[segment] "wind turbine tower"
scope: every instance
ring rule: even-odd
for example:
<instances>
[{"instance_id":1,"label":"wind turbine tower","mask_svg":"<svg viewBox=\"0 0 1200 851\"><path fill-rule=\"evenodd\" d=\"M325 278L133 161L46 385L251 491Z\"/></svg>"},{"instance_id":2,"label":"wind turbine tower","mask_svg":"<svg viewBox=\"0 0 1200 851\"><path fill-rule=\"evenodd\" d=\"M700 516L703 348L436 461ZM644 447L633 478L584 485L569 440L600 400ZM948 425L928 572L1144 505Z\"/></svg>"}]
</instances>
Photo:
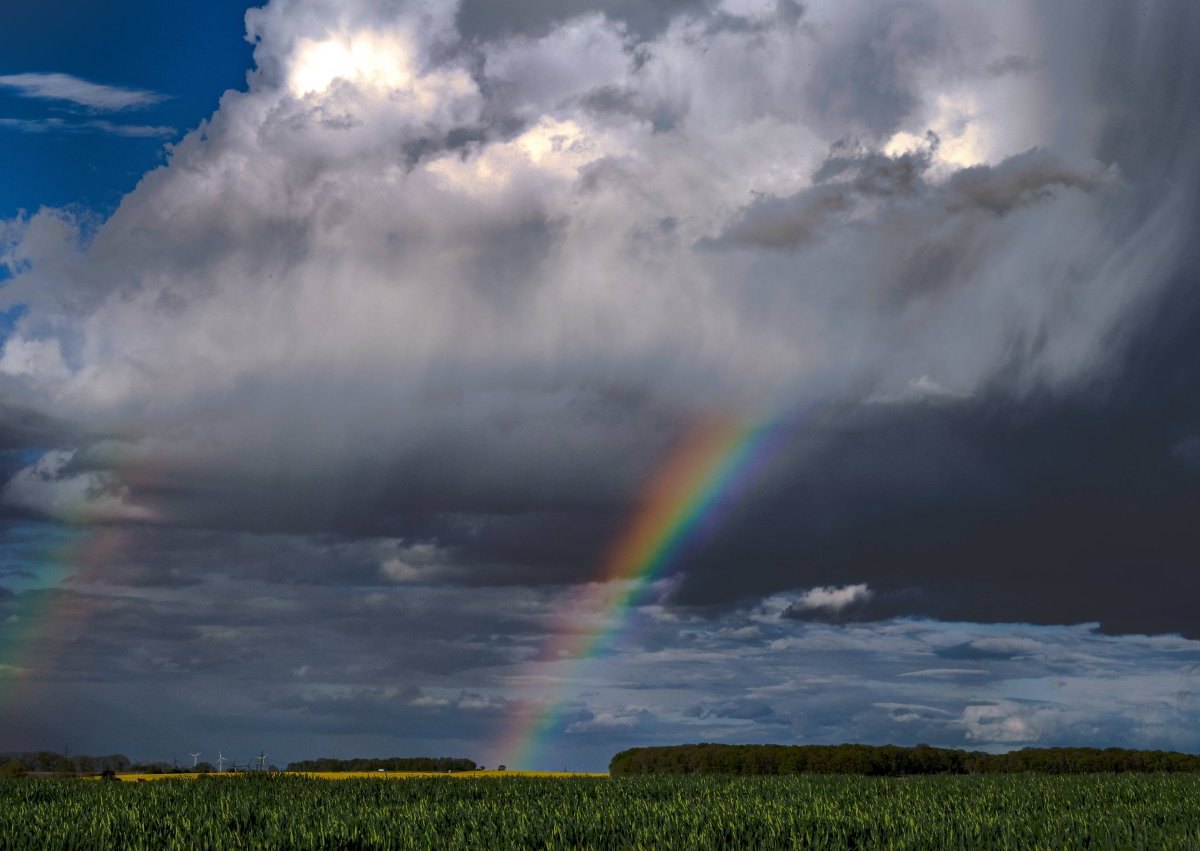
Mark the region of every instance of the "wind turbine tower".
<instances>
[{"instance_id":1,"label":"wind turbine tower","mask_svg":"<svg viewBox=\"0 0 1200 851\"><path fill-rule=\"evenodd\" d=\"M193 769L195 769L197 765L198 759L202 752L192 753L189 752L189 755L193 757Z\"/></svg>"},{"instance_id":2,"label":"wind turbine tower","mask_svg":"<svg viewBox=\"0 0 1200 851\"><path fill-rule=\"evenodd\" d=\"M221 752L218 752L218 771L223 773L223 764L226 760Z\"/></svg>"}]
</instances>

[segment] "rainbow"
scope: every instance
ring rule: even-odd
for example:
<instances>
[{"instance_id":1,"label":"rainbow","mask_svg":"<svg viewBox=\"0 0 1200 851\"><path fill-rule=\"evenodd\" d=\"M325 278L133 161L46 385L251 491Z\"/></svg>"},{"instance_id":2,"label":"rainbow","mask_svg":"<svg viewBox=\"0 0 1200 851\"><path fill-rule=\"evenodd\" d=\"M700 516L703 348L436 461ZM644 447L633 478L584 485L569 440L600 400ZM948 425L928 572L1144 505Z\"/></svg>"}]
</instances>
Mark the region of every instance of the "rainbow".
<instances>
[{"instance_id":1,"label":"rainbow","mask_svg":"<svg viewBox=\"0 0 1200 851\"><path fill-rule=\"evenodd\" d=\"M650 482L627 526L622 530L597 575L569 605L537 662L541 663L564 659L576 660L576 676L567 676L567 685L579 679L578 667L600 654L624 625L647 585L713 533L730 508L739 501L775 455L790 430L783 419L760 425L748 424L731 416L705 420L689 433ZM514 768L532 768L560 721L565 702L562 695L516 714L498 749Z\"/></svg>"},{"instance_id":2,"label":"rainbow","mask_svg":"<svg viewBox=\"0 0 1200 851\"><path fill-rule=\"evenodd\" d=\"M44 627L56 612L53 593L46 590L60 585L71 573L70 563L74 553L74 530L47 524L28 524L5 529L7 549L19 551L18 563L25 565L22 575L10 575L9 584L15 584L15 593L10 599L10 611L0 628L0 679L5 697L11 699L13 695L12 681L25 679L30 671L30 659L26 656L37 644Z\"/></svg>"},{"instance_id":3,"label":"rainbow","mask_svg":"<svg viewBox=\"0 0 1200 851\"><path fill-rule=\"evenodd\" d=\"M16 592L10 600L9 614L0 626L0 725L13 734L22 733L20 716L9 717L9 711L14 710L30 699L30 693L41 685L40 676L57 653L68 632L64 627L75 621L77 598L60 590L75 571L80 553L80 531L69 527L46 523L38 523L7 529L6 538L20 553L21 561L27 565L27 575L13 577Z\"/></svg>"},{"instance_id":4,"label":"rainbow","mask_svg":"<svg viewBox=\"0 0 1200 851\"><path fill-rule=\"evenodd\" d=\"M16 710L32 700L36 690L54 686L46 676L66 654L72 642L82 638L98 606L103 605L94 595L76 593L76 589L86 586L104 576L108 568L130 550L132 529L129 524L106 525L82 502L59 506L61 517L11 526L5 530L7 559L23 571L11 574L5 585L13 592L8 615L0 625L0 729L20 733L21 716Z\"/></svg>"}]
</instances>

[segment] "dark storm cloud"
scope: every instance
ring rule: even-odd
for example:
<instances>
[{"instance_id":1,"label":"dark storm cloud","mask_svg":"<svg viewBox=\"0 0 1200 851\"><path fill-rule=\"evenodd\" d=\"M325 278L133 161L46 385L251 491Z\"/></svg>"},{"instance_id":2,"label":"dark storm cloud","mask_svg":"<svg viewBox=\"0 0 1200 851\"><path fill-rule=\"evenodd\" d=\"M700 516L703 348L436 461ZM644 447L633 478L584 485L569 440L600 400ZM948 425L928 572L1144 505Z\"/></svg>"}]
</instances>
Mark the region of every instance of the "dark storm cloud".
<instances>
[{"instance_id":1,"label":"dark storm cloud","mask_svg":"<svg viewBox=\"0 0 1200 851\"><path fill-rule=\"evenodd\" d=\"M1089 22L1089 30L1096 33L1096 42L1104 47L1097 85L1102 86L1108 100L1114 105L1097 153L1101 159L1117 161L1132 179L1141 181L1151 176L1160 180L1195 180L1193 170L1182 161L1186 151L1172 141L1191 137L1200 125L1200 112L1191 96L1200 78L1200 62L1188 45L1200 24L1200 11L1193 6L1150 11L1116 3L1106 9L1107 15ZM1146 26L1153 34L1153 43L1135 49L1130 43L1132 28ZM1075 23L1058 14L1051 18L1056 34L1067 31Z\"/></svg>"},{"instance_id":2,"label":"dark storm cloud","mask_svg":"<svg viewBox=\"0 0 1200 851\"><path fill-rule=\"evenodd\" d=\"M719 238L711 243L714 247L739 243L764 248L796 248L816 240L824 228L834 222L839 215L850 209L852 203L845 188L840 186L820 186L786 199L765 199L756 203L744 212L742 218Z\"/></svg>"},{"instance_id":3,"label":"dark storm cloud","mask_svg":"<svg viewBox=\"0 0 1200 851\"><path fill-rule=\"evenodd\" d=\"M916 75L936 62L955 62L951 34L944 21L931 6L915 3L887 4L879 10L853 16L847 27L821 46L817 68L807 91L822 121L885 139L917 105Z\"/></svg>"},{"instance_id":4,"label":"dark storm cloud","mask_svg":"<svg viewBox=\"0 0 1200 851\"><path fill-rule=\"evenodd\" d=\"M156 498L174 504L171 521L186 526L265 534L302 532L349 536L396 537L439 542L463 569L462 578L485 582L537 580L561 581L564 569L574 576L587 575L622 518L628 494L641 487L649 470L674 445L683 426L677 417L638 388L569 387L548 394L489 394L490 398L442 397L434 390L428 404L447 409L454 417L416 436L404 458L366 459L348 468L314 461L304 470L286 472L289 488L277 487L283 461L266 454L251 462L261 473L247 477L247 468L188 470L182 481L174 470L149 468L125 474L136 480L131 499ZM223 546L215 532L202 539L199 548ZM247 537L234 534L228 544L240 548ZM355 561L347 561L344 570L356 571ZM306 427L297 422L293 438ZM597 447L608 447L610 453L597 454ZM467 412L478 405L479 416Z\"/></svg>"},{"instance_id":5,"label":"dark storm cloud","mask_svg":"<svg viewBox=\"0 0 1200 851\"><path fill-rule=\"evenodd\" d=\"M74 439L73 430L40 412L18 405L6 405L0 402L0 474L6 477L15 471L11 465L22 462L21 450L53 442Z\"/></svg>"},{"instance_id":6,"label":"dark storm cloud","mask_svg":"<svg viewBox=\"0 0 1200 851\"><path fill-rule=\"evenodd\" d=\"M1006 74L1022 74L1027 73L1033 69L1034 63L1027 57L1013 54L1009 54L989 64L986 69L997 77Z\"/></svg>"},{"instance_id":7,"label":"dark storm cloud","mask_svg":"<svg viewBox=\"0 0 1200 851\"><path fill-rule=\"evenodd\" d=\"M9 665L42 692L3 718L35 747L67 723L112 736L137 719L134 690L159 689L147 734L163 744L194 728L301 758L332 743L353 753L429 747L475 756L516 710L565 702L557 733L566 753L598 768L618 746L667 740L923 741L994 748L1093 737L1114 743L1195 746L1195 645L1163 633L1197 634L1200 479L1200 304L1196 258L1197 14L1186 7L1142 15L1116 4L976 12L937 2L810 8L784 3L466 2L417 14L365 1L335 21L322 4L279 0L251 16L261 71L96 228L48 210L5 224L1 301L30 305L0 349L4 567L0 572L0 646L22 639L38 611L64 612L61 631ZM783 447L635 601L628 623L592 667L540 655L643 502L646 486L698 421L732 410L752 422L783 409L794 429Z\"/></svg>"},{"instance_id":8,"label":"dark storm cloud","mask_svg":"<svg viewBox=\"0 0 1200 851\"><path fill-rule=\"evenodd\" d=\"M829 156L813 174L813 182L819 184L830 183L854 190L866 196L880 196L911 195L924 187L924 175L928 170L939 141L936 134L929 130L926 136L927 148L891 156L868 149L858 148L844 141L835 144Z\"/></svg>"},{"instance_id":9,"label":"dark storm cloud","mask_svg":"<svg viewBox=\"0 0 1200 851\"><path fill-rule=\"evenodd\" d=\"M714 6L714 0L518 0L514 2L496 3L489 0L463 0L458 13L457 24L464 37L488 39L524 35L534 36L544 34L563 22L575 17L597 12L625 25L639 38L649 38L659 33L676 17L682 14L700 14ZM796 4L785 1L783 5L794 15Z\"/></svg>"},{"instance_id":10,"label":"dark storm cloud","mask_svg":"<svg viewBox=\"0 0 1200 851\"><path fill-rule=\"evenodd\" d=\"M896 212L907 218L945 219L945 214L981 212L1002 216L1023 207L1052 199L1056 190L1069 189L1092 192L1114 182L1117 177L1093 164L1072 167L1047 151L1034 149L1009 158L994 166L976 166L960 170L944 183L932 185L924 180L939 141L931 132L927 149L891 156L872 150L848 150L849 144L839 144L813 175L814 186L786 199L766 198L751 204L725 234L709 244L719 247L740 244L761 248L798 248L817 240L825 229L842 224L858 203L892 199L905 203ZM953 273L955 246L949 243L963 234L956 231L943 245L927 240L921 248L924 256L944 265L944 272L936 272L917 254L912 276L928 283ZM888 228L890 218L879 223Z\"/></svg>"},{"instance_id":11,"label":"dark storm cloud","mask_svg":"<svg viewBox=\"0 0 1200 851\"><path fill-rule=\"evenodd\" d=\"M1074 188L1090 192L1103 185L1106 175L1095 168L1087 169L1073 168L1046 151L1033 150L1004 161L993 168L976 166L958 171L947 183L947 195L944 202L948 209L972 208L998 215L1004 215L1022 206L1050 198L1056 188Z\"/></svg>"},{"instance_id":12,"label":"dark storm cloud","mask_svg":"<svg viewBox=\"0 0 1200 851\"><path fill-rule=\"evenodd\" d=\"M683 601L716 603L751 587L758 592L793 586L866 582L879 596L846 613L847 619L911 613L981 621L1015 619L1043 624L1099 620L1106 631L1175 632L1200 637L1189 602L1200 589L1190 565L1200 548L1194 517L1200 509L1200 479L1179 456L1178 441L1200 422L1197 335L1200 317L1193 279L1184 276L1170 301L1172 316L1162 316L1130 350L1124 371L1111 383L1059 397L1029 398L1018 411L985 396L949 404L911 404L901 409L848 414L844 430L798 438L819 444L791 474L781 474L769 501L738 515L707 554L696 556L683 589ZM740 567L734 580L724 566L736 560Z\"/></svg>"},{"instance_id":13,"label":"dark storm cloud","mask_svg":"<svg viewBox=\"0 0 1200 851\"><path fill-rule=\"evenodd\" d=\"M686 564L681 602L716 603L786 587L867 582L878 596L843 615L846 620L914 613L984 621L1010 619L1047 623L1099 620L1107 631L1175 631L1200 637L1188 602L1200 592L1191 564L1200 548L1194 518L1200 510L1200 485L1189 459L1199 419L1200 301L1195 294L1200 265L1193 243L1172 261L1174 283L1142 317L1133 336L1111 341L1120 355L1110 372L1055 393L1036 393L1012 404L1004 377L968 399L926 400L853 411L796 438L805 448L790 474L778 473L769 499L738 513L707 551ZM825 182L791 199L758 201L724 237L772 247L802 245L858 194L932 192L931 205L1001 216L1065 187L1089 190L1106 177L1101 172L1066 166L1047 151L1031 151L994 166L963 169L934 191L923 183L923 163L876 155L831 157L816 175ZM1107 157L1125 176L1171 169L1177 155L1172 141L1195 133L1198 111L1182 92L1200 83L1194 56L1170 46L1179 36L1162 30L1164 62L1141 53L1133 68L1112 69ZM952 293L957 263L944 259L914 266L913 283L925 294L940 277ZM1106 31L1108 49L1118 49L1127 35L1115 27ZM1046 342L1013 339L1014 353ZM1135 104L1135 90L1148 92L1149 103ZM1195 220L1194 201L1180 213ZM1193 170L1179 175L1194 184Z\"/></svg>"},{"instance_id":14,"label":"dark storm cloud","mask_svg":"<svg viewBox=\"0 0 1200 851\"><path fill-rule=\"evenodd\" d=\"M761 724L788 724L785 720L777 718L773 709L769 703L760 700L738 699L714 705L698 705L691 708L684 713L689 716L700 719L714 718L725 719L736 719L752 721Z\"/></svg>"}]
</instances>

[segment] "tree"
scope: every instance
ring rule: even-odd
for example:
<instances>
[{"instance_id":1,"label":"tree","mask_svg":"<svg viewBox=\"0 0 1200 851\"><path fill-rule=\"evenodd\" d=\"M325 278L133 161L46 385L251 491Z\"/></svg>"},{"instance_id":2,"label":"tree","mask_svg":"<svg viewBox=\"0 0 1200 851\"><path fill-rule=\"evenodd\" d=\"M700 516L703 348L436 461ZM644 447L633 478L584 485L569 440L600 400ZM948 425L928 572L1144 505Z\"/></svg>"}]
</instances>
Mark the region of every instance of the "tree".
<instances>
[{"instance_id":1,"label":"tree","mask_svg":"<svg viewBox=\"0 0 1200 851\"><path fill-rule=\"evenodd\" d=\"M697 744L668 747L634 748L614 755L609 767L613 775L698 773L736 775L810 773L884 776L938 774L1037 772L1057 774L1090 772L1147 771L1200 771L1200 755L1148 751L1084 748L1027 748L998 755L934 747L924 744L912 748L848 744L828 746L818 745L797 746Z\"/></svg>"},{"instance_id":2,"label":"tree","mask_svg":"<svg viewBox=\"0 0 1200 851\"><path fill-rule=\"evenodd\" d=\"M6 779L20 777L24 775L25 771L22 763L15 759L10 759L0 766L0 778Z\"/></svg>"}]
</instances>

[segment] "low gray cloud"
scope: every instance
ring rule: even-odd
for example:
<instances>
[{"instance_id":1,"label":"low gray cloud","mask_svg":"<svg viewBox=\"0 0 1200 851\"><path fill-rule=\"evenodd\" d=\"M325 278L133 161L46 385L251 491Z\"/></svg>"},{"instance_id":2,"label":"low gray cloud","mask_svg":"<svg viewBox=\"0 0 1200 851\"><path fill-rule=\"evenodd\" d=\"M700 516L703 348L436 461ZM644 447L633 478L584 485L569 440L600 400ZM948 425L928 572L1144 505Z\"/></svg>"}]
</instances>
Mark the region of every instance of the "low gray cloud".
<instances>
[{"instance_id":1,"label":"low gray cloud","mask_svg":"<svg viewBox=\"0 0 1200 851\"><path fill-rule=\"evenodd\" d=\"M817 42L817 67L806 89L817 119L831 126L885 140L920 106L919 79L923 72L937 66L943 73L950 72L961 59L958 54L964 45L956 43L952 16L946 7L936 11L933 5L917 3L847 9Z\"/></svg>"},{"instance_id":2,"label":"low gray cloud","mask_svg":"<svg viewBox=\"0 0 1200 851\"><path fill-rule=\"evenodd\" d=\"M456 19L457 28L467 38L495 39L520 35L543 35L573 18L598 13L628 28L640 38L649 38L662 32L675 18L686 15L703 15L717 5L713 0L652 0L646 3L634 0L521 0L500 6L481 0L462 0ZM794 14L798 4L784 3L784 7Z\"/></svg>"},{"instance_id":3,"label":"low gray cloud","mask_svg":"<svg viewBox=\"0 0 1200 851\"><path fill-rule=\"evenodd\" d=\"M1025 744L1091 743L1193 749L1197 694L1189 685L1200 647L1179 637L1107 636L1090 624L1065 627L894 620L849 625L802 623L781 614L808 593L797 589L709 617L657 605L637 608L602 657L588 661L540 657L539 650L575 589L493 589L484 595L455 585L397 585L338 567L354 561L350 552L321 539L249 539L255 547L215 567L201 539L173 532L122 544L149 564L86 574L63 588L0 597L3 630L13 630L26 615L53 608L55 642L30 647L20 664L23 702L0 707L14 746L30 746L61 729L72 729L72 749L117 747L168 760L176 750L268 751L284 761L319 754L417 751L464 754L490 765L511 755L495 751L516 716L557 703L545 764L600 769L618 748L655 741L916 742L999 749ZM165 565L184 582L144 585L146 567ZM144 725L142 704L128 701L131 689L153 694L158 711ZM121 544L98 536L92 548Z\"/></svg>"},{"instance_id":4,"label":"low gray cloud","mask_svg":"<svg viewBox=\"0 0 1200 851\"><path fill-rule=\"evenodd\" d=\"M1007 74L1025 74L1034 70L1034 64L1028 57L1014 54L1008 54L990 63L987 68L990 73L999 76Z\"/></svg>"}]
</instances>

